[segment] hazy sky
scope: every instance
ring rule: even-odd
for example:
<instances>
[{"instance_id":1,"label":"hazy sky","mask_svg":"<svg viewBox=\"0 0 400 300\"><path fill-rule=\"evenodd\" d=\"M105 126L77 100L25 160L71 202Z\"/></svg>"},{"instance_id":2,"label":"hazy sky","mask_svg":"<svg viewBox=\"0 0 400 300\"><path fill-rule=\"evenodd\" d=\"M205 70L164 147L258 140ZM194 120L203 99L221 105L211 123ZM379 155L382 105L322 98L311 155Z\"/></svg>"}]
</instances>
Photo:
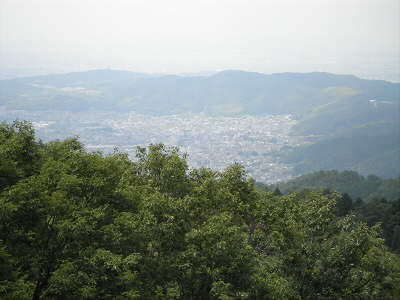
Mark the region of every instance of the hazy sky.
<instances>
[{"instance_id":1,"label":"hazy sky","mask_svg":"<svg viewBox=\"0 0 400 300\"><path fill-rule=\"evenodd\" d=\"M31 67L70 71L97 68L127 69L135 71L158 72L180 72L237 69L262 72L289 71L331 71L358 68L367 71L382 64L395 72L399 72L400 36L400 0L394 0L96 0L0 0L0 68L16 68Z\"/></svg>"}]
</instances>

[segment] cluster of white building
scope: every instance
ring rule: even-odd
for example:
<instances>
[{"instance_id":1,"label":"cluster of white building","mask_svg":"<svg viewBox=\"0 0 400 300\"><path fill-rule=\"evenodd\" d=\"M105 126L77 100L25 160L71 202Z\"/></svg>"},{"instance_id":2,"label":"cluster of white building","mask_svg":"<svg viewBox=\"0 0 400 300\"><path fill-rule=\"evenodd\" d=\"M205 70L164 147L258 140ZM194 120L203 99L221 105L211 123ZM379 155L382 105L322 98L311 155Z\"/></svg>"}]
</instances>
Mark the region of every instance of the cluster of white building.
<instances>
[{"instance_id":1,"label":"cluster of white building","mask_svg":"<svg viewBox=\"0 0 400 300\"><path fill-rule=\"evenodd\" d=\"M282 162L280 157L283 152L290 151L295 147L312 141L313 137L299 137L290 135L290 130L296 122L290 115L258 115L235 117L224 117L210 116L203 114L191 114L167 116L151 116L132 113L96 112L82 112L78 113L58 112L42 112L30 113L24 112L21 118L21 112L8 113L8 118L30 119L36 128L36 135L45 142L56 139L63 139L78 135L89 150L102 150L109 152L117 148L122 152L127 152L133 157L138 146L146 146L152 143L163 143L168 146L174 146L179 147L182 153L187 153L189 166L194 169L203 166L219 171L234 163L240 163L244 165L250 176L260 182L271 183L292 179L291 166Z\"/></svg>"}]
</instances>

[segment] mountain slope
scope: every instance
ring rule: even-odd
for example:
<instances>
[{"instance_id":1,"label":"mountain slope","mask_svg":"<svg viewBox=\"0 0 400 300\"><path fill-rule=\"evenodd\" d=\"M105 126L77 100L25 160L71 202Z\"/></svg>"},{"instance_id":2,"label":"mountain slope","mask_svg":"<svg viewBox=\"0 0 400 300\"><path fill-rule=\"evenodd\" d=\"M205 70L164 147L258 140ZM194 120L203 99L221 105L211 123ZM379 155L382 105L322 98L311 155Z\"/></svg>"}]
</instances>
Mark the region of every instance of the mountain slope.
<instances>
[{"instance_id":1,"label":"mountain slope","mask_svg":"<svg viewBox=\"0 0 400 300\"><path fill-rule=\"evenodd\" d=\"M223 71L211 76L195 76L187 77L171 75L147 74L108 70L93 70L93 71L6 80L0 80L0 105L7 110L50 111L106 111L133 112L152 115L167 115L193 113L203 113L215 116L234 116L268 114L291 114L298 122L292 129L292 134L297 136L308 135L318 135L321 141L306 148L295 148L293 153L283 158L288 162L296 165L295 172L300 173L316 171L321 169L356 170L364 175L373 174L386 177L400 176L399 140L395 137L400 134L400 84L376 80L367 80L348 75L338 75L326 73L283 73L270 75L243 71Z\"/></svg>"},{"instance_id":2,"label":"mountain slope","mask_svg":"<svg viewBox=\"0 0 400 300\"><path fill-rule=\"evenodd\" d=\"M400 199L400 177L393 179L384 179L374 175L370 175L365 177L354 171L344 171L340 172L331 170L329 171L320 171L303 175L284 183L280 183L268 186L272 190L278 188L283 194L287 194L295 190L300 192L304 189L316 191L324 188L341 193L347 193L354 200L360 198L367 201L376 198L384 198L390 201Z\"/></svg>"},{"instance_id":3,"label":"mountain slope","mask_svg":"<svg viewBox=\"0 0 400 300\"><path fill-rule=\"evenodd\" d=\"M385 116L390 121L398 117L400 84L381 81L360 79L353 76L322 73L311 73L307 74L291 73L274 74L270 75L240 71L225 71L209 77L183 77L179 76L135 73L125 71L95 70L93 71L54 75L0 81L0 96L9 109L21 108L24 98L36 99L40 103L40 97L47 97L59 94L73 95L80 91L81 98L89 102L92 109L132 110L141 113L169 115L174 113L203 112L219 115L267 114L291 114L306 123L298 128L298 133L310 133L320 126L314 126L314 122L320 122L319 118L331 117L333 113L337 113L335 120L354 119L357 125L362 125L372 117L380 120L383 114L393 113ZM331 131L337 125L333 123L327 126L321 134ZM19 106L13 99L18 98Z\"/></svg>"},{"instance_id":4,"label":"mountain slope","mask_svg":"<svg viewBox=\"0 0 400 300\"><path fill-rule=\"evenodd\" d=\"M285 162L296 165L295 170L296 175L314 172L321 170L328 170L335 169L339 171L348 170L354 170L363 175L373 174L387 178L394 178L400 175L400 138L398 134L390 134L392 135L372 136L363 136L343 137L325 140L319 142L314 144L296 149L294 152L288 154L284 157Z\"/></svg>"}]
</instances>

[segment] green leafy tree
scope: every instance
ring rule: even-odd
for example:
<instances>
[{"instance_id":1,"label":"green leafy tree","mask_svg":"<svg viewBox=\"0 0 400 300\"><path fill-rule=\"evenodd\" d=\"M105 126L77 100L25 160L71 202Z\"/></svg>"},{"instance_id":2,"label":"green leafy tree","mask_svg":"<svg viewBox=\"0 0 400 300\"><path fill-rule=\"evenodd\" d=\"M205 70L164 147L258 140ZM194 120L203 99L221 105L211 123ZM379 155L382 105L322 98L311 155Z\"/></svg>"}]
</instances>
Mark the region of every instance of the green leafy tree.
<instances>
[{"instance_id":1,"label":"green leafy tree","mask_svg":"<svg viewBox=\"0 0 400 300\"><path fill-rule=\"evenodd\" d=\"M247 228L244 224L238 224L233 215L226 212L221 214L210 217L207 222L187 233L185 237L187 248L182 254L184 263L181 267L183 272L182 276L183 288L187 299L235 299L242 295L246 295L251 285L251 277L253 273L254 261L255 257L253 248L248 243L249 238Z\"/></svg>"},{"instance_id":2,"label":"green leafy tree","mask_svg":"<svg viewBox=\"0 0 400 300\"><path fill-rule=\"evenodd\" d=\"M357 206L355 212L357 217L360 221L364 222L370 226L373 226L377 224L381 224L382 232L382 236L384 239L386 244L392 252L400 253L400 199L396 201L388 201L384 199L377 199L377 198L368 202L364 202Z\"/></svg>"},{"instance_id":3,"label":"green leafy tree","mask_svg":"<svg viewBox=\"0 0 400 300\"><path fill-rule=\"evenodd\" d=\"M162 144L151 144L148 148L138 147L136 154L138 161L136 172L141 177L146 180L146 183L151 183L151 186L156 188L163 193L169 193L174 196L182 196L186 193L187 174L188 166L186 160L185 161L186 156L181 157L179 153L179 149L175 147L169 148Z\"/></svg>"},{"instance_id":4,"label":"green leafy tree","mask_svg":"<svg viewBox=\"0 0 400 300\"><path fill-rule=\"evenodd\" d=\"M353 206L353 202L351 198L347 193L343 193L339 199L337 201L337 215L342 217L346 215L352 211L354 207Z\"/></svg>"},{"instance_id":5,"label":"green leafy tree","mask_svg":"<svg viewBox=\"0 0 400 300\"><path fill-rule=\"evenodd\" d=\"M275 197L270 193L266 193L263 199L259 202L256 216L257 225L253 233L254 248L260 253L260 273L274 282L280 282L281 286L272 286L256 275L256 286L260 288L253 293L260 297L260 290L264 292L263 296L277 299L281 297L296 298L340 299L378 298L383 296L394 300L400 293L395 284L399 278L395 273L398 266L398 257L387 252L377 227L371 229L367 225L360 223L351 215L341 219L336 218L336 205L339 195L310 192L306 197L299 197L295 194L281 197ZM394 275L393 280L387 281L389 277Z\"/></svg>"},{"instance_id":6,"label":"green leafy tree","mask_svg":"<svg viewBox=\"0 0 400 300\"><path fill-rule=\"evenodd\" d=\"M1 200L2 207L7 213L2 216L2 230L1 237L7 250L18 266L16 283L25 278L36 286L30 290L31 299L51 298L66 299L66 292L73 300L75 294L71 291L77 287L73 285L70 290L54 284L63 285L61 281L52 279L54 274L59 274L64 270L70 270L73 265L80 267L85 264L94 250L96 254L114 250L115 245L103 243L106 239L104 229L121 210L131 206L118 191L120 180L127 166L132 167L132 163L128 160L126 155L117 154L105 157L98 153L87 153L75 138L63 142L57 141L45 146L44 161L38 173L12 186L7 193L3 193ZM97 292L96 298L106 298L107 293L101 290L107 285L102 281L101 288L95 278L86 285ZM118 256L118 261L122 262L127 258ZM116 279L109 275L108 281ZM103 262L95 260L100 266ZM12 285L8 289L13 289Z\"/></svg>"},{"instance_id":7,"label":"green leafy tree","mask_svg":"<svg viewBox=\"0 0 400 300\"><path fill-rule=\"evenodd\" d=\"M400 294L400 267L399 256L389 252L384 243L379 225L373 225L384 217L388 220L381 228L391 229L392 245L397 245L398 202L374 201L368 203L361 201L354 206L358 217L348 213L350 200L326 189L319 192L304 191L285 196L266 190L255 190L254 183L240 164L234 164L220 173L203 167L189 171L185 157L176 147L169 148L161 144L138 149L136 160L132 161L124 154L118 152L108 155L97 152L87 152L77 138L43 144L34 142L34 133L30 123L23 123L28 142L35 155L26 160L20 154L22 144L19 132L5 123L1 148L7 155L3 167L13 167L3 174L3 185L0 196L0 298L7 299L293 299L398 299ZM360 222L361 215L368 223Z\"/></svg>"},{"instance_id":8,"label":"green leafy tree","mask_svg":"<svg viewBox=\"0 0 400 300\"><path fill-rule=\"evenodd\" d=\"M35 134L31 123L27 122L15 121L11 124L4 122L0 124L0 190L13 185L22 179L32 175L36 172L40 163L40 145L35 140Z\"/></svg>"}]
</instances>

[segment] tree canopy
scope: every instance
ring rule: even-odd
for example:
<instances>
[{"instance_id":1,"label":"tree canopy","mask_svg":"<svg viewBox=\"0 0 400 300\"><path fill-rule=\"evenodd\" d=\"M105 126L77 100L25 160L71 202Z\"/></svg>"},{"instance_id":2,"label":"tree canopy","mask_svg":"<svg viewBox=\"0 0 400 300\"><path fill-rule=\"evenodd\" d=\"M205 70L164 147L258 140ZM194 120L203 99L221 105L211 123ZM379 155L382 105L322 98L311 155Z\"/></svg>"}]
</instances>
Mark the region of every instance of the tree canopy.
<instances>
[{"instance_id":1,"label":"tree canopy","mask_svg":"<svg viewBox=\"0 0 400 300\"><path fill-rule=\"evenodd\" d=\"M0 180L0 298L5 299L290 299L397 299L400 295L400 264L398 255L389 252L382 239L379 225L370 227L351 214L337 217L337 204L342 195L325 192L294 193L284 196L265 190L257 190L241 165L234 164L221 173L205 168L189 169L185 156L176 148L169 148L162 144L153 144L146 148L138 147L136 159L131 160L126 154L117 151L109 155L98 152L88 152L77 138L43 144L36 141L31 123L16 121L12 124L2 123L0 127Z\"/></svg>"}]
</instances>

